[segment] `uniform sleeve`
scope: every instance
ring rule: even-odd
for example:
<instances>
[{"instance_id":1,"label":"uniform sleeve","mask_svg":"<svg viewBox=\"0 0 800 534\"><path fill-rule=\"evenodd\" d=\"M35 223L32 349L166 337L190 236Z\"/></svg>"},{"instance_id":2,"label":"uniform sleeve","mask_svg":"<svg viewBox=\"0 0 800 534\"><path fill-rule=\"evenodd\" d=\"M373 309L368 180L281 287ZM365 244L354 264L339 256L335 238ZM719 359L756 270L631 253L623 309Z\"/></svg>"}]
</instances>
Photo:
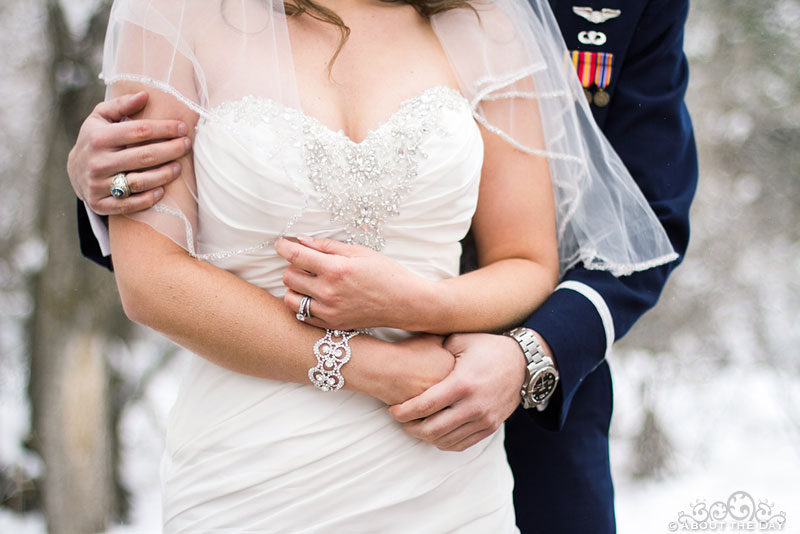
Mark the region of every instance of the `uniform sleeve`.
<instances>
[{"instance_id":1,"label":"uniform sleeve","mask_svg":"<svg viewBox=\"0 0 800 534\"><path fill-rule=\"evenodd\" d=\"M654 1L644 10L623 62L605 120L604 132L634 178L665 229L679 258L672 263L618 278L601 271L592 271L579 267L569 270L554 293L523 325L540 333L552 348L560 371L561 382L547 409L541 412L528 410L529 415L546 428L560 429L566 420L574 394L585 378L602 363L614 341L622 337L640 316L656 303L670 273L681 261L688 245L689 233L689 209L697 184L697 156L691 123L684 101L688 78L688 65L683 50L683 33L688 10L688 1Z\"/></svg>"}]
</instances>

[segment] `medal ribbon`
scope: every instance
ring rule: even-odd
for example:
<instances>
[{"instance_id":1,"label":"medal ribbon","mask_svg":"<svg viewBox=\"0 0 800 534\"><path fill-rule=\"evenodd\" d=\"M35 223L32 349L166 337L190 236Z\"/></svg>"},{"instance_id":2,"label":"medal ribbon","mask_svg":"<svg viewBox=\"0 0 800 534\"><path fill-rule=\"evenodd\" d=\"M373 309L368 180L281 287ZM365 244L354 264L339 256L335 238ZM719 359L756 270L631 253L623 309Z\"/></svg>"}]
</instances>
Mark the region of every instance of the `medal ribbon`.
<instances>
[{"instance_id":1,"label":"medal ribbon","mask_svg":"<svg viewBox=\"0 0 800 534\"><path fill-rule=\"evenodd\" d=\"M584 88L588 88L595 83L599 89L604 89L609 85L611 78L613 62L613 53L581 51L573 50L571 53L572 62L581 83Z\"/></svg>"}]
</instances>

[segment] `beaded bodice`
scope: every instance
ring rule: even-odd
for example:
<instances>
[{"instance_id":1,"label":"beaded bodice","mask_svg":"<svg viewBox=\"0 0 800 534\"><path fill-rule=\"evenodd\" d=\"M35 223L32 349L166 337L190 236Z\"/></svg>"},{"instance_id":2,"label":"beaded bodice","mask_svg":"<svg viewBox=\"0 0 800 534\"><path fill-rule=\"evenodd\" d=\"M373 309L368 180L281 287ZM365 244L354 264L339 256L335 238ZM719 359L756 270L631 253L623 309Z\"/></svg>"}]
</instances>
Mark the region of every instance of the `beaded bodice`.
<instances>
[{"instance_id":1,"label":"beaded bodice","mask_svg":"<svg viewBox=\"0 0 800 534\"><path fill-rule=\"evenodd\" d=\"M432 264L441 270L444 262L449 276L457 274L458 242L466 232L475 208L482 157L482 141L465 99L454 89L435 86L403 102L387 120L357 143L297 109L287 108L271 100L250 97L220 105L199 126L195 145L199 219L198 249L201 254L231 270L241 269L255 255L263 261L275 257L270 242L279 236L303 233L360 244L414 262L444 254L447 258ZM264 268L255 267L261 278Z\"/></svg>"}]
</instances>

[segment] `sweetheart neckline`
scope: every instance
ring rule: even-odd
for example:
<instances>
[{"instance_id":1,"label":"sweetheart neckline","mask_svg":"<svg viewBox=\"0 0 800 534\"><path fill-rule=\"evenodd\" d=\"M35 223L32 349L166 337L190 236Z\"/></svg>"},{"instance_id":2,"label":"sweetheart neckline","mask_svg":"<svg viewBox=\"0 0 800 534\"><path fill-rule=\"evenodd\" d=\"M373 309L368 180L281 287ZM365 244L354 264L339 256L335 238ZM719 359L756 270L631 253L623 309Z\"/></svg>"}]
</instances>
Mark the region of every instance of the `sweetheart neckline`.
<instances>
[{"instance_id":1,"label":"sweetheart neckline","mask_svg":"<svg viewBox=\"0 0 800 534\"><path fill-rule=\"evenodd\" d=\"M296 114L302 119L311 123L328 134L344 140L353 147L362 147L372 138L377 136L390 125L408 108L417 102L424 99L433 93L440 91L455 97L468 106L469 102L458 89L442 84L429 87L410 97L403 99L389 116L378 123L375 127L368 129L363 139L355 141L341 129L335 130L327 125L318 118L305 112L302 108L287 106L271 98L260 97L249 95L237 100L224 101L211 109L218 113L220 109L235 103L250 99L272 103L284 111Z\"/></svg>"}]
</instances>

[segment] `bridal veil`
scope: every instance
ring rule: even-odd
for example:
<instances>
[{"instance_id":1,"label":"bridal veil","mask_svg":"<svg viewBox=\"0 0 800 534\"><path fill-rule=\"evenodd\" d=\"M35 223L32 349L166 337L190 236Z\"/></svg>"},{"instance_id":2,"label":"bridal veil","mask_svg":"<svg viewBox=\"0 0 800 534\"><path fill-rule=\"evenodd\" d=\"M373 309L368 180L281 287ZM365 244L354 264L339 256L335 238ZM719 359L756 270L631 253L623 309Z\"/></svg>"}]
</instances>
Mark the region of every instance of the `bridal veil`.
<instances>
[{"instance_id":1,"label":"bridal veil","mask_svg":"<svg viewBox=\"0 0 800 534\"><path fill-rule=\"evenodd\" d=\"M619 277L677 259L663 228L634 181L593 120L547 0L475 0L474 11L462 7L432 16L432 24L477 122L518 149L548 159L557 211L558 242L561 272L579 263L590 269L607 270ZM135 81L171 94L200 117L201 121L217 118L220 105L251 97L277 103L284 109L301 109L284 6L282 0L115 0L105 44L102 76L112 95L115 82ZM158 205L137 217L165 234L196 257L240 254L272 245L247 233L232 237L228 250L208 250L203 246L202 229L196 226L196 189L193 183L184 184L191 195L167 195ZM282 235L291 235L307 206L299 205L293 214L287 217ZM281 149L253 145L251 153L280 160ZM242 135L239 143L259 143ZM295 179L287 174L287 187L292 187Z\"/></svg>"}]
</instances>

